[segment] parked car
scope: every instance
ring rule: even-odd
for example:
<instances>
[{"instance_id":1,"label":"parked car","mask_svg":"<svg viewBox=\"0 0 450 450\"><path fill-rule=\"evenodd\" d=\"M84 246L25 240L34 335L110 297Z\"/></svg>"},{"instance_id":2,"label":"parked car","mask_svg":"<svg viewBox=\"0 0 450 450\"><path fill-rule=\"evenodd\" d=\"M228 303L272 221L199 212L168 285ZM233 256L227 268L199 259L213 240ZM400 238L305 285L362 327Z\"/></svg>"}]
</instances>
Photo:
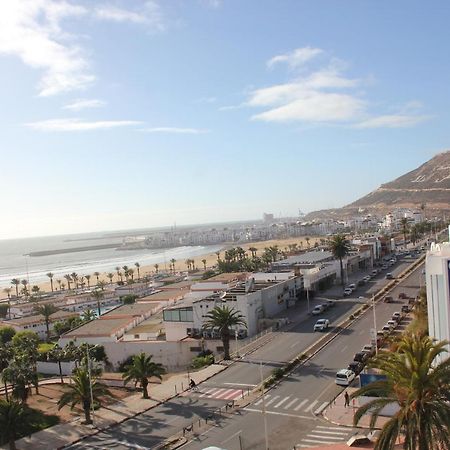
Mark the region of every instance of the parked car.
<instances>
[{"instance_id":1,"label":"parked car","mask_svg":"<svg viewBox=\"0 0 450 450\"><path fill-rule=\"evenodd\" d=\"M400 322L402 318L402 314L399 312L394 312L392 315L392 320L394 320L398 322L398 323Z\"/></svg>"},{"instance_id":2,"label":"parked car","mask_svg":"<svg viewBox=\"0 0 450 450\"><path fill-rule=\"evenodd\" d=\"M387 270L388 269L388 265L387 264L383 264L381 267L382 270Z\"/></svg>"},{"instance_id":3,"label":"parked car","mask_svg":"<svg viewBox=\"0 0 450 450\"><path fill-rule=\"evenodd\" d=\"M411 311L411 307L408 305L402 305L401 310L404 313L409 313Z\"/></svg>"},{"instance_id":4,"label":"parked car","mask_svg":"<svg viewBox=\"0 0 450 450\"><path fill-rule=\"evenodd\" d=\"M378 271L375 269L376 270L372 270L371 275L372 278L376 277L378 275Z\"/></svg>"},{"instance_id":5,"label":"parked car","mask_svg":"<svg viewBox=\"0 0 450 450\"><path fill-rule=\"evenodd\" d=\"M377 332L377 338L378 336L383 339L389 334L390 330L385 330L383 326L383 329L382 329L378 331Z\"/></svg>"},{"instance_id":6,"label":"parked car","mask_svg":"<svg viewBox=\"0 0 450 450\"><path fill-rule=\"evenodd\" d=\"M400 292L402 293L399 293L398 298L401 299L407 299L408 297L404 292Z\"/></svg>"},{"instance_id":7,"label":"parked car","mask_svg":"<svg viewBox=\"0 0 450 450\"><path fill-rule=\"evenodd\" d=\"M327 319L319 319L314 326L314 332L317 331L324 331L329 328L329 320Z\"/></svg>"},{"instance_id":8,"label":"parked car","mask_svg":"<svg viewBox=\"0 0 450 450\"><path fill-rule=\"evenodd\" d=\"M387 322L387 326L388 324L393 330L398 326L398 322L394 320L390 320Z\"/></svg>"},{"instance_id":9,"label":"parked car","mask_svg":"<svg viewBox=\"0 0 450 450\"><path fill-rule=\"evenodd\" d=\"M356 361L363 363L364 363L368 360L370 356L368 353L364 352L357 352L354 356L353 360Z\"/></svg>"},{"instance_id":10,"label":"parked car","mask_svg":"<svg viewBox=\"0 0 450 450\"><path fill-rule=\"evenodd\" d=\"M386 325L382 327L382 331L385 331L387 336L389 334L390 334L392 330L392 328L388 325Z\"/></svg>"},{"instance_id":11,"label":"parked car","mask_svg":"<svg viewBox=\"0 0 450 450\"><path fill-rule=\"evenodd\" d=\"M385 296L383 301L386 303L392 303L394 300L392 296Z\"/></svg>"},{"instance_id":12,"label":"parked car","mask_svg":"<svg viewBox=\"0 0 450 450\"><path fill-rule=\"evenodd\" d=\"M370 281L371 277L370 276L366 276L362 279L367 282Z\"/></svg>"},{"instance_id":13,"label":"parked car","mask_svg":"<svg viewBox=\"0 0 450 450\"><path fill-rule=\"evenodd\" d=\"M352 361L348 366L347 369L355 373L355 375L358 375L364 368L364 364L360 362L356 361Z\"/></svg>"},{"instance_id":14,"label":"parked car","mask_svg":"<svg viewBox=\"0 0 450 450\"><path fill-rule=\"evenodd\" d=\"M347 287L347 289L351 289L353 292L356 288L356 286L353 282L351 285L350 283Z\"/></svg>"},{"instance_id":15,"label":"parked car","mask_svg":"<svg viewBox=\"0 0 450 450\"><path fill-rule=\"evenodd\" d=\"M327 300L326 303L328 306L329 307L334 307L336 305L336 301L334 300Z\"/></svg>"},{"instance_id":16,"label":"parked car","mask_svg":"<svg viewBox=\"0 0 450 450\"><path fill-rule=\"evenodd\" d=\"M336 374L335 382L339 385L346 386L350 385L350 383L354 380L356 375L354 374L356 373L351 370L347 369L340 369Z\"/></svg>"},{"instance_id":17,"label":"parked car","mask_svg":"<svg viewBox=\"0 0 450 450\"><path fill-rule=\"evenodd\" d=\"M367 353L371 356L375 353L375 350L372 344L368 344L364 345L361 351Z\"/></svg>"},{"instance_id":18,"label":"parked car","mask_svg":"<svg viewBox=\"0 0 450 450\"><path fill-rule=\"evenodd\" d=\"M359 285L357 286L364 286L366 282L363 280L359 280L357 284Z\"/></svg>"},{"instance_id":19,"label":"parked car","mask_svg":"<svg viewBox=\"0 0 450 450\"><path fill-rule=\"evenodd\" d=\"M349 296L354 292L351 289L347 288L345 289L344 290L343 295L345 296Z\"/></svg>"},{"instance_id":20,"label":"parked car","mask_svg":"<svg viewBox=\"0 0 450 450\"><path fill-rule=\"evenodd\" d=\"M311 312L312 315L318 315L324 312L324 309L322 305L317 305Z\"/></svg>"},{"instance_id":21,"label":"parked car","mask_svg":"<svg viewBox=\"0 0 450 450\"><path fill-rule=\"evenodd\" d=\"M388 272L385 277L387 279L394 279L394 278L391 272Z\"/></svg>"}]
</instances>

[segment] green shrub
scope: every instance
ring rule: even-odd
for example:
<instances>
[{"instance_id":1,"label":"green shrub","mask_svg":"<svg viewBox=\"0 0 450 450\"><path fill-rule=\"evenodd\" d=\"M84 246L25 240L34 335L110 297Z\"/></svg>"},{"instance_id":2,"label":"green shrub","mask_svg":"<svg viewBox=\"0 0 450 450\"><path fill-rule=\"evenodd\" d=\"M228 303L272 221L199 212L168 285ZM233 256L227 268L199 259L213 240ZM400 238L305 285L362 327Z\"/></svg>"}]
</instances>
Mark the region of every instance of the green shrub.
<instances>
[{"instance_id":1,"label":"green shrub","mask_svg":"<svg viewBox=\"0 0 450 450\"><path fill-rule=\"evenodd\" d=\"M203 367L208 366L214 363L214 356L210 354L209 355L201 356L194 357L191 364L191 368L195 369L199 369Z\"/></svg>"}]
</instances>

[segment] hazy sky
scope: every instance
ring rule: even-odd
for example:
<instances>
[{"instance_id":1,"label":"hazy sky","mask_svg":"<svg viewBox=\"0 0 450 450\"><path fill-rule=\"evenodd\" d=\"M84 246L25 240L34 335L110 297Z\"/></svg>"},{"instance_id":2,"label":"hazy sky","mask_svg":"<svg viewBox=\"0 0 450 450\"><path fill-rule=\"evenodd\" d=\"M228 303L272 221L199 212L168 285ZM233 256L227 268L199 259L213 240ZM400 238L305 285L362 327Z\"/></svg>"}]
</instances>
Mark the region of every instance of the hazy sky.
<instances>
[{"instance_id":1,"label":"hazy sky","mask_svg":"<svg viewBox=\"0 0 450 450\"><path fill-rule=\"evenodd\" d=\"M5 0L0 3L0 147L2 207L0 238L155 226L259 218L264 211L282 215L344 205L418 165L449 146L450 1L312 0L108 0L100 1Z\"/></svg>"}]
</instances>

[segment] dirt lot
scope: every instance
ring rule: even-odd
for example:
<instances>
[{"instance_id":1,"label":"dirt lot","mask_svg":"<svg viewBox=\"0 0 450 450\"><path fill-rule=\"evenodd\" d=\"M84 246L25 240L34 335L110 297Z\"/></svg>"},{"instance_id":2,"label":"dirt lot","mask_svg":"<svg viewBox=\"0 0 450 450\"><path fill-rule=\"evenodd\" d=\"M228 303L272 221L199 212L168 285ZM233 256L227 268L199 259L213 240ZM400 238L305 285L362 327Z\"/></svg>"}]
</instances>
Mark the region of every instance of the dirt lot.
<instances>
[{"instance_id":1,"label":"dirt lot","mask_svg":"<svg viewBox=\"0 0 450 450\"><path fill-rule=\"evenodd\" d=\"M34 387L32 391L33 394L29 397L27 403L29 407L37 409L47 414L56 415L60 417L61 422L67 422L83 415L81 408L77 407L72 410L67 406L58 411L57 403L64 389L64 385L59 384L43 385L39 387L39 395L35 395ZM105 404L111 404L134 393L133 391L127 389L111 387L109 388L114 397L115 398L105 401ZM1 395L0 398L4 398Z\"/></svg>"}]
</instances>

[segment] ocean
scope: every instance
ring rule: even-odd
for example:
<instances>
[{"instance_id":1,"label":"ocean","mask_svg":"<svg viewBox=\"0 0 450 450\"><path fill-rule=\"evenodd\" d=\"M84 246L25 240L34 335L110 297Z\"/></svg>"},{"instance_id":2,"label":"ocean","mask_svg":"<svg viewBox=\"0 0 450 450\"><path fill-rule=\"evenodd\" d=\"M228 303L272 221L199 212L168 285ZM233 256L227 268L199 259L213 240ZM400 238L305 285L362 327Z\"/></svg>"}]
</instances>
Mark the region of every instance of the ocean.
<instances>
[{"instance_id":1,"label":"ocean","mask_svg":"<svg viewBox=\"0 0 450 450\"><path fill-rule=\"evenodd\" d=\"M89 233L87 234L66 235L8 240L0 240L0 288L10 287L12 278L28 279L31 285L50 281L45 273L51 272L55 275L54 280L63 278L65 274L75 272L79 275L93 274L93 272L115 272L115 267L127 265L133 269L136 262L143 266L159 263L160 269L164 269L164 260L169 267L169 261L173 258L179 261L214 252L221 249L222 245L206 246L187 246L168 249L117 250L113 248L40 256L25 256L32 252L108 244L121 244L122 238L110 233ZM201 262L197 261L198 266Z\"/></svg>"}]
</instances>

